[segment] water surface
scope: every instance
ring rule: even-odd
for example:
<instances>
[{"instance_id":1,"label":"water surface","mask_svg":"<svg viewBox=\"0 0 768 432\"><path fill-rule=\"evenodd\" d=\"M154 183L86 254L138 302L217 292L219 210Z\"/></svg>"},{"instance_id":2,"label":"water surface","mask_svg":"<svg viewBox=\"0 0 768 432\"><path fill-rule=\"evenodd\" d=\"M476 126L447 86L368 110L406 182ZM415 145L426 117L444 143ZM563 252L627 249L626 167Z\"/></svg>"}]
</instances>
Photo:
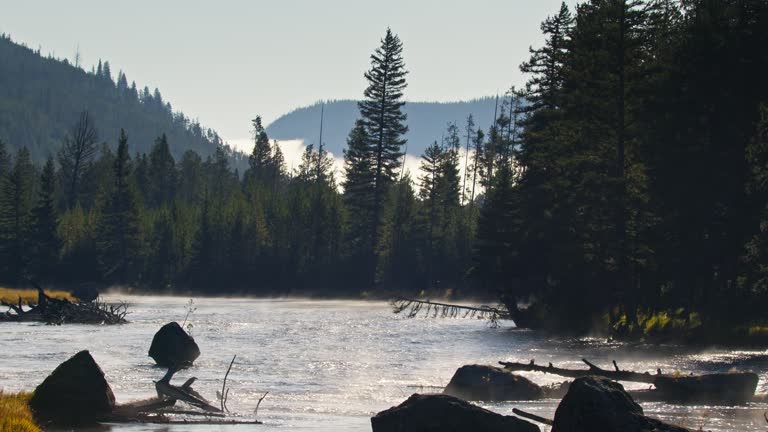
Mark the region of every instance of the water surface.
<instances>
[{"instance_id":1,"label":"water surface","mask_svg":"<svg viewBox=\"0 0 768 432\"><path fill-rule=\"evenodd\" d=\"M193 368L178 373L173 381L179 384L191 376L199 377L194 388L210 399L214 399L232 355L238 355L228 380L231 391L228 405L231 411L249 418L260 395L270 392L257 412L263 426L210 426L112 425L106 430L125 432L156 431L160 432L261 430L267 431L370 431L370 415L401 402L414 392L428 392L447 383L458 366L472 363L495 364L498 360L551 362L564 367L581 367L580 358L586 358L607 367L614 358L623 369L698 372L726 371L735 368L760 373L759 391L768 392L768 351L688 350L673 346L655 347L609 344L597 339L568 340L547 338L535 332L515 330L510 322L491 329L484 321L453 319L406 319L393 315L385 302L233 299L195 299L196 310L190 317L193 334L203 353ZM88 349L105 372L119 403L154 396L154 382L166 372L154 366L147 354L153 334L167 321L184 321L186 298L113 295L108 300L127 300L131 305L130 324L119 326L48 326L36 324L0 324L0 388L11 391L33 389L49 372L79 350ZM746 407L675 406L653 403L643 405L646 413L690 428L717 431L766 431L768 427L762 417L768 406L756 403ZM489 409L509 415L515 406L551 418L558 401L480 404ZM561 381L557 376L524 374L541 385Z\"/></svg>"}]
</instances>

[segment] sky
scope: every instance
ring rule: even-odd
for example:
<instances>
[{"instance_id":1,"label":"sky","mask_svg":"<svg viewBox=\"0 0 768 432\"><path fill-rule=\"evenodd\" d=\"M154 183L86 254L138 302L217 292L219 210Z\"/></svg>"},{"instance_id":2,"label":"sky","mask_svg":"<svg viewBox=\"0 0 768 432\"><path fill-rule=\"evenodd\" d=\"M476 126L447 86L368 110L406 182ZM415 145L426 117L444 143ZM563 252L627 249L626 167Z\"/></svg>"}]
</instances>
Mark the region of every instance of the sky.
<instances>
[{"instance_id":1,"label":"sky","mask_svg":"<svg viewBox=\"0 0 768 432\"><path fill-rule=\"evenodd\" d=\"M219 132L224 139L236 146L247 146L250 139L250 120L258 114L268 123L291 110L320 100L360 98L366 85L363 74L370 66L369 58L389 26L404 43L404 59L409 73L405 99L413 101L456 101L491 95L526 81L517 66L528 58L528 46L539 46L543 40L539 27L541 20L557 11L562 0L395 0L379 1L357 0L214 0L134 0L126 3L109 0L0 0L0 33L10 34L13 40L72 61L79 49L82 64L87 70L101 59L109 61L114 75L121 69L140 87L159 88L165 100L184 113Z\"/></svg>"}]
</instances>

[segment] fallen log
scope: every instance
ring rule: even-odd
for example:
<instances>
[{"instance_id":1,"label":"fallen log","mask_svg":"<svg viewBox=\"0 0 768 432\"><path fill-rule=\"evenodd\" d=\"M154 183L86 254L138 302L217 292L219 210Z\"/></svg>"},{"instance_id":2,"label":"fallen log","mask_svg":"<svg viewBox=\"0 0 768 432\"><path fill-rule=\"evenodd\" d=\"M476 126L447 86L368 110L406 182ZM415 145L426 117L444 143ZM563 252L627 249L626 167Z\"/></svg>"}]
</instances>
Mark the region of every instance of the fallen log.
<instances>
[{"instance_id":1,"label":"fallen log","mask_svg":"<svg viewBox=\"0 0 768 432\"><path fill-rule=\"evenodd\" d=\"M513 413L521 417L534 421L550 426L554 425L554 421L550 419L546 418L530 413L524 411L517 408L513 408Z\"/></svg>"},{"instance_id":2,"label":"fallen log","mask_svg":"<svg viewBox=\"0 0 768 432\"><path fill-rule=\"evenodd\" d=\"M569 369L554 367L551 362L546 366L536 365L533 359L530 363L498 362L507 369L513 371L542 372L572 378L578 378L588 376L599 376L618 381L642 382L646 383L653 384L658 376L662 376L660 370L657 370L657 375L652 375L649 373L642 373L620 370L614 360L614 370L609 370L603 369L597 366L585 359L581 359L588 367L588 369Z\"/></svg>"},{"instance_id":3,"label":"fallen log","mask_svg":"<svg viewBox=\"0 0 768 432\"><path fill-rule=\"evenodd\" d=\"M210 413L223 413L224 411L216 407L191 388L194 379L190 379L181 386L175 386L169 383L171 379L178 369L170 368L164 377L155 383L156 390L159 397L166 397L166 398L184 402Z\"/></svg>"}]
</instances>

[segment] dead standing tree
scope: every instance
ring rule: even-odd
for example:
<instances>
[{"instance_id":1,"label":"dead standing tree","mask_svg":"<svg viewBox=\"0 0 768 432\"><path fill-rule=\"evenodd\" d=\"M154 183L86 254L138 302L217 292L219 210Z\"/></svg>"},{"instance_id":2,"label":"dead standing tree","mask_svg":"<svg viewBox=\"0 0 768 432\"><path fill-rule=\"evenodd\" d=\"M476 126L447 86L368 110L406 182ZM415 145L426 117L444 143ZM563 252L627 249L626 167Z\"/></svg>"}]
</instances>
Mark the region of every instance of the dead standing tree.
<instances>
[{"instance_id":1,"label":"dead standing tree","mask_svg":"<svg viewBox=\"0 0 768 432\"><path fill-rule=\"evenodd\" d=\"M78 198L80 185L96 154L97 148L98 134L89 111L82 111L78 120L64 139L58 158L65 184L67 201L67 207L74 207Z\"/></svg>"}]
</instances>

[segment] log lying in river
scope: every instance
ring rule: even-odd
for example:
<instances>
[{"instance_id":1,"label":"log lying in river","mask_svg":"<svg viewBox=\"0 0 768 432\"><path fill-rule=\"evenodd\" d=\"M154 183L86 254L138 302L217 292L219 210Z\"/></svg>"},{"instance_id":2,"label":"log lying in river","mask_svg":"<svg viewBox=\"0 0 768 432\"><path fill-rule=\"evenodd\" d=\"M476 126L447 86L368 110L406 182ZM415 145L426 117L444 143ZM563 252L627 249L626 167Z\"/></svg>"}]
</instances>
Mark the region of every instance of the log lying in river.
<instances>
[{"instance_id":1,"label":"log lying in river","mask_svg":"<svg viewBox=\"0 0 768 432\"><path fill-rule=\"evenodd\" d=\"M533 359L530 363L498 362L510 371L526 371L548 373L571 378L578 378L590 376L597 376L616 381L638 382L652 384L655 388L651 390L642 392L642 399L682 403L743 404L754 400L759 376L751 372L739 372L684 376L664 374L658 368L656 374L634 372L620 369L614 360L614 370L608 370L601 368L582 358L588 369L568 369L556 367L550 363L546 366L536 365Z\"/></svg>"},{"instance_id":2,"label":"log lying in river","mask_svg":"<svg viewBox=\"0 0 768 432\"><path fill-rule=\"evenodd\" d=\"M548 373L565 377L574 378L589 376L599 376L618 381L623 381L640 382L653 384L658 375L654 376L649 373L641 373L620 370L614 361L615 370L606 370L597 366L585 359L581 359L588 367L588 369L567 369L554 367L551 363L547 366L536 365L533 359L530 363L498 362L506 369L512 371L523 371Z\"/></svg>"},{"instance_id":3,"label":"log lying in river","mask_svg":"<svg viewBox=\"0 0 768 432\"><path fill-rule=\"evenodd\" d=\"M38 302L25 311L20 298L18 304L12 304L5 301L0 301L0 305L8 307L8 311L0 314L0 322L43 322L47 324L122 324L128 322L125 318L127 314L127 304L123 303L117 304L108 304L97 301L91 302L71 302L65 299L60 300L47 296L41 287L36 286L38 293Z\"/></svg>"}]
</instances>

